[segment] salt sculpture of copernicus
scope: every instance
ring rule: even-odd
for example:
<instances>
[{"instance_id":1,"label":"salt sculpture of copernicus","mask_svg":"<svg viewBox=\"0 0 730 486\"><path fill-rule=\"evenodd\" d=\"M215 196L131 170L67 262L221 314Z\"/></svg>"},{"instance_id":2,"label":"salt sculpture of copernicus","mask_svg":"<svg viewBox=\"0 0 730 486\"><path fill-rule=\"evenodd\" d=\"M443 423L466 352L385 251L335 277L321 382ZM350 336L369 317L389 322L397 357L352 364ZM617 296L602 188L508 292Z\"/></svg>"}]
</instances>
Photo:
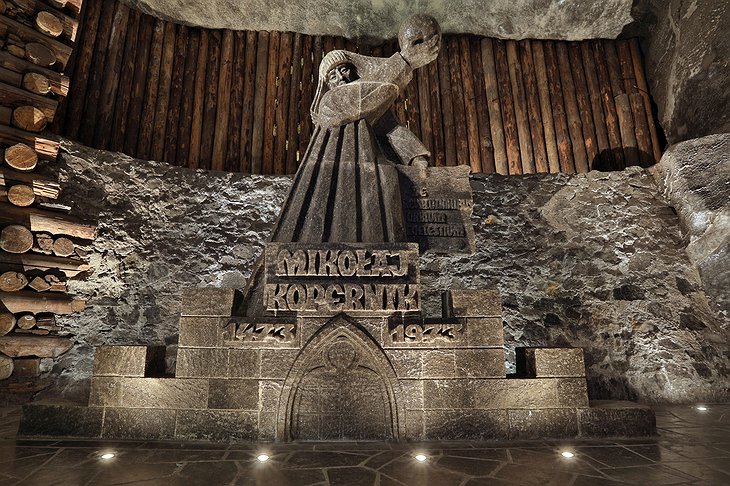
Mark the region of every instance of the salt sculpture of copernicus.
<instances>
[{"instance_id":1,"label":"salt sculpture of copernicus","mask_svg":"<svg viewBox=\"0 0 730 486\"><path fill-rule=\"evenodd\" d=\"M272 235L271 242L401 242L406 241L397 171L391 160L395 154L401 163L426 167L430 153L407 128L397 124L388 110L411 79L413 71L435 60L440 46L440 32L435 19L425 15L416 15L405 22L398 33L401 51L388 58L369 57L342 50L332 51L325 55L320 65L317 91L311 109L314 131Z\"/></svg>"}]
</instances>

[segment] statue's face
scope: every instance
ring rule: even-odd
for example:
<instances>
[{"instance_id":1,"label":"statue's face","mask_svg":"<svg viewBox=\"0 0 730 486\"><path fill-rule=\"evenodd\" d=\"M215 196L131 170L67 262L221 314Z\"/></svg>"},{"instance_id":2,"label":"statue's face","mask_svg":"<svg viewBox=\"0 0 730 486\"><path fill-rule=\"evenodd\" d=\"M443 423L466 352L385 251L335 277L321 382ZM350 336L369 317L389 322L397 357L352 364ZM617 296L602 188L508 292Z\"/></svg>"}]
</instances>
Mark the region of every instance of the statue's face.
<instances>
[{"instance_id":1,"label":"statue's face","mask_svg":"<svg viewBox=\"0 0 730 486\"><path fill-rule=\"evenodd\" d=\"M327 82L330 89L347 84L357 79L356 71L353 65L348 63L344 63L337 66L330 70L327 75Z\"/></svg>"}]
</instances>

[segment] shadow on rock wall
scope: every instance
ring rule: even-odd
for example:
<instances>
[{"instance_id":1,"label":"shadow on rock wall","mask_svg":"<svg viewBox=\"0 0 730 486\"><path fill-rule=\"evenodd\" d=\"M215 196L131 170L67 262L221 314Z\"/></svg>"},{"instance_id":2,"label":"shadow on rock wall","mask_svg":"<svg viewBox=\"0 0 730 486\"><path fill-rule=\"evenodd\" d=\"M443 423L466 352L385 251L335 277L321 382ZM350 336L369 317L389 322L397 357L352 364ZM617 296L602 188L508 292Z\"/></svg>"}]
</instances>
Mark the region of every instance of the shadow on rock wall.
<instances>
[{"instance_id":1,"label":"shadow on rock wall","mask_svg":"<svg viewBox=\"0 0 730 486\"><path fill-rule=\"evenodd\" d=\"M728 400L727 335L710 313L696 270L687 260L675 213L658 198L652 177L641 169L633 168L621 172L513 177L477 175L472 178L477 254L421 257L421 272L426 312L440 316L440 293L443 289L498 287L502 291L507 348L505 372L514 372L514 346L579 346L585 349L591 398L627 398L653 402L684 402L698 400ZM267 237L291 182L289 178L193 171L68 144L71 154L62 155L59 168L68 181L63 196L74 195L79 211L98 216L99 235L90 248L93 271L87 280L74 283L70 290L90 299L85 312L60 319L61 324L76 337L77 345L56 363L57 387L48 392L83 399L91 369L93 346L104 344L167 344L169 357L175 354L181 288L201 286L242 287Z\"/></svg>"}]
</instances>

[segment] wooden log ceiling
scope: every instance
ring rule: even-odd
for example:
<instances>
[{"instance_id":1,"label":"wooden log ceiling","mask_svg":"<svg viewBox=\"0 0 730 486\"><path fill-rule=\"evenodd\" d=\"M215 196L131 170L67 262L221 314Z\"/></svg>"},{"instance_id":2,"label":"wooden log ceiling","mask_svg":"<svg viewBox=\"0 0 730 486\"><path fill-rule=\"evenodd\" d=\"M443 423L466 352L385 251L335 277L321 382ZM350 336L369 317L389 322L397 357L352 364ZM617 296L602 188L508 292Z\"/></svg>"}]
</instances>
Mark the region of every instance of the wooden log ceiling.
<instances>
[{"instance_id":1,"label":"wooden log ceiling","mask_svg":"<svg viewBox=\"0 0 730 486\"><path fill-rule=\"evenodd\" d=\"M339 47L368 55L389 56L398 48L393 40L372 47L339 37L305 35L291 32L250 32L191 28L144 15L115 0L103 0L85 3L68 96L61 106L52 127L59 133L96 148L123 152L133 157L163 161L178 166L259 174L293 174L313 132L308 110L315 90L317 69L323 53ZM658 161L661 151L637 40L593 40L578 42L528 40L508 41L468 35L445 35L439 60L418 71L395 105L395 115L432 149L434 166L469 164L474 172L510 174L587 172L592 169L619 170L632 165L649 166Z\"/></svg>"}]
</instances>

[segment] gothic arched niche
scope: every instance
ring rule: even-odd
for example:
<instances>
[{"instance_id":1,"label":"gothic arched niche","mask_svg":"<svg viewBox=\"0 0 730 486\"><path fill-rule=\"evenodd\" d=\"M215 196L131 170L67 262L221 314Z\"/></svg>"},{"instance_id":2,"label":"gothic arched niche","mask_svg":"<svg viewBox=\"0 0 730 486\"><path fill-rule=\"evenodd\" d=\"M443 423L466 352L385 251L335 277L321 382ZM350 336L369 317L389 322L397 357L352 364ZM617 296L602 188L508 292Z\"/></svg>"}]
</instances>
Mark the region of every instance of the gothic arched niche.
<instances>
[{"instance_id":1,"label":"gothic arched niche","mask_svg":"<svg viewBox=\"0 0 730 486\"><path fill-rule=\"evenodd\" d=\"M279 439L284 440L397 440L400 435L397 406L394 389L398 387L396 376L390 363L380 347L362 326L343 316L338 316L322 327L304 347L293 367L284 385L281 404L284 408L279 410Z\"/></svg>"}]
</instances>

